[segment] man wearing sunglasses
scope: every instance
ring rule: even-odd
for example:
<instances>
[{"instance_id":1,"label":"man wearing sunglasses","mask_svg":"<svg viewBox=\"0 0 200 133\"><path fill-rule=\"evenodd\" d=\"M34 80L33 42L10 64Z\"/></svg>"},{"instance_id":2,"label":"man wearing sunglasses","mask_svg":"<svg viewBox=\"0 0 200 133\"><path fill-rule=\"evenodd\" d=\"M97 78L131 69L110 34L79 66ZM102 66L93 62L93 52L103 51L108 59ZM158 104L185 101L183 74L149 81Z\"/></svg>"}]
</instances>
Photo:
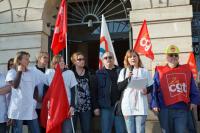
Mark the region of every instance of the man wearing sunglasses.
<instances>
[{"instance_id":1,"label":"man wearing sunglasses","mask_svg":"<svg viewBox=\"0 0 200 133\"><path fill-rule=\"evenodd\" d=\"M98 102L100 110L101 123L101 127L102 133L110 133L112 132L112 128L114 125L115 129L115 132L118 133L126 133L125 123L124 119L122 115L116 115L115 111L117 102L120 100L121 93L118 89L117 82L118 76L121 69L118 66L114 65L114 58L113 53L109 52L105 52L103 55L103 63L104 67L96 72L97 81L98 89ZM98 115L97 109L95 112L96 112L95 115Z\"/></svg>"},{"instance_id":2,"label":"man wearing sunglasses","mask_svg":"<svg viewBox=\"0 0 200 133\"><path fill-rule=\"evenodd\" d=\"M190 128L191 128L192 123L193 123L191 119L192 117L190 110L195 109L196 105L200 103L200 94L195 83L192 73L189 68L188 65L180 65L179 62L179 55L180 51L175 45L171 45L167 47L165 52L166 56L167 65L163 66L158 66L156 67L156 71L154 77L154 88L152 94L152 99L151 106L153 110L154 111L158 113L158 117L160 122L162 133L183 133ZM189 131L190 133L193 131Z\"/></svg>"}]
</instances>

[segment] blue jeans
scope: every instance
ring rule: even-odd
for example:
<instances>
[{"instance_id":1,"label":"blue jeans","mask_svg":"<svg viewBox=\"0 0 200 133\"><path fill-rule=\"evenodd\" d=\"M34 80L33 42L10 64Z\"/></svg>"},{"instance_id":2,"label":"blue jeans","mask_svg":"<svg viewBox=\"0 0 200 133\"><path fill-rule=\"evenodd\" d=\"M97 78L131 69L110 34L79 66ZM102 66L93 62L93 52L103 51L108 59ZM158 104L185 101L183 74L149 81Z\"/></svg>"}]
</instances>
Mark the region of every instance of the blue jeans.
<instances>
[{"instance_id":1,"label":"blue jeans","mask_svg":"<svg viewBox=\"0 0 200 133\"><path fill-rule=\"evenodd\" d=\"M0 133L6 133L6 123L0 123Z\"/></svg>"},{"instance_id":2,"label":"blue jeans","mask_svg":"<svg viewBox=\"0 0 200 133\"><path fill-rule=\"evenodd\" d=\"M74 126L76 130L77 126L77 120L79 117L81 129L81 133L91 133L91 123L92 115L91 111L86 111L88 112L76 112L74 116L73 115Z\"/></svg>"},{"instance_id":3,"label":"blue jeans","mask_svg":"<svg viewBox=\"0 0 200 133\"><path fill-rule=\"evenodd\" d=\"M38 119L33 119L35 120L26 120L26 122L30 131L32 132L30 133L40 133L39 122L38 124ZM12 127L12 133L23 133L23 120L15 120L13 121L14 123Z\"/></svg>"},{"instance_id":4,"label":"blue jeans","mask_svg":"<svg viewBox=\"0 0 200 133\"><path fill-rule=\"evenodd\" d=\"M128 133L145 133L145 124L147 116L145 115L133 115L131 116L125 116L125 120L126 126Z\"/></svg>"},{"instance_id":5,"label":"blue jeans","mask_svg":"<svg viewBox=\"0 0 200 133\"><path fill-rule=\"evenodd\" d=\"M196 124L196 122L194 116L193 111L188 111L187 120L188 118L187 122L188 132L191 133L197 133Z\"/></svg>"},{"instance_id":6,"label":"blue jeans","mask_svg":"<svg viewBox=\"0 0 200 133\"><path fill-rule=\"evenodd\" d=\"M72 125L71 121L72 123L71 119L72 118L68 119L67 119L63 122L62 127L62 133L73 133Z\"/></svg>"},{"instance_id":7,"label":"blue jeans","mask_svg":"<svg viewBox=\"0 0 200 133\"><path fill-rule=\"evenodd\" d=\"M184 133L187 129L187 118L188 112L187 110L175 109L161 109L158 115L158 117L159 119L162 132L163 133Z\"/></svg>"},{"instance_id":8,"label":"blue jeans","mask_svg":"<svg viewBox=\"0 0 200 133\"><path fill-rule=\"evenodd\" d=\"M123 116L115 116L114 108L113 107L111 108L105 109L101 109L101 127L102 133L111 133L112 131L112 130L113 124L115 128L115 132L118 133L126 133L126 131L125 122Z\"/></svg>"}]
</instances>

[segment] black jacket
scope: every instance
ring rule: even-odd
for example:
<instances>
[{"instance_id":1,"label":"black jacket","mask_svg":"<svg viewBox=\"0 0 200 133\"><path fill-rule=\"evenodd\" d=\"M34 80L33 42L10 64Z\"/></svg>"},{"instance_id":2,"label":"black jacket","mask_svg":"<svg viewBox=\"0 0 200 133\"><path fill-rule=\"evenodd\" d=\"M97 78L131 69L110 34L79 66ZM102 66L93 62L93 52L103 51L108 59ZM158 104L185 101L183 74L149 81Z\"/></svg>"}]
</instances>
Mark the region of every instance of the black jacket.
<instances>
[{"instance_id":1,"label":"black jacket","mask_svg":"<svg viewBox=\"0 0 200 133\"><path fill-rule=\"evenodd\" d=\"M96 73L97 81L96 79L97 84L98 94L98 99L99 107L102 108L110 108L112 105L111 104L111 90L112 82L110 78L109 74L105 68L105 67L103 68L99 70L98 69ZM116 102L120 99L121 92L120 92L117 87L114 94L114 96L112 96L113 99L112 100L114 99L115 103ZM120 68L116 66L115 65L116 69L117 75L119 75L121 68Z\"/></svg>"}]
</instances>

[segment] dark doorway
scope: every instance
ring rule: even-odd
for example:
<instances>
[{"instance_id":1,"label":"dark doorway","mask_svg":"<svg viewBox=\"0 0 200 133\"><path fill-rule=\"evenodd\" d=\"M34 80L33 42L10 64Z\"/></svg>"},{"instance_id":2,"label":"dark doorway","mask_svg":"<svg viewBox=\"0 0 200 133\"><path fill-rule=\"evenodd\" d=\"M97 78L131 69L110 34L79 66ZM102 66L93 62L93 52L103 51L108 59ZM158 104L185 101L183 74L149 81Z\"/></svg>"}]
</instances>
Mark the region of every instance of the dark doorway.
<instances>
[{"instance_id":1,"label":"dark doorway","mask_svg":"<svg viewBox=\"0 0 200 133\"><path fill-rule=\"evenodd\" d=\"M99 51L99 40L95 40L91 41L92 40L85 42L71 42L68 46L69 50L69 54L67 54L71 56L74 52L81 52L85 55L86 59L86 63L89 68L96 70L98 69ZM128 37L127 39L121 40L114 40L113 44L118 61L119 65L119 66L123 67L123 64L124 56L126 52L129 48L129 42ZM71 62L69 64L71 67Z\"/></svg>"}]
</instances>

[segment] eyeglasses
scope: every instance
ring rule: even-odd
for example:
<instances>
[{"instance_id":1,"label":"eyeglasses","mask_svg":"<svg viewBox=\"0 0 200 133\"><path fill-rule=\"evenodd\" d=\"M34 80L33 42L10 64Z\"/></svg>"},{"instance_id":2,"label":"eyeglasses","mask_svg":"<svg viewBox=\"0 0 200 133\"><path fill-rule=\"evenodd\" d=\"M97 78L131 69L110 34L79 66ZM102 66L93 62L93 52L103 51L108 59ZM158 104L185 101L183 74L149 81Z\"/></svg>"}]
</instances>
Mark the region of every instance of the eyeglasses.
<instances>
[{"instance_id":1,"label":"eyeglasses","mask_svg":"<svg viewBox=\"0 0 200 133\"><path fill-rule=\"evenodd\" d=\"M82 58L78 58L77 61L84 61L86 59Z\"/></svg>"},{"instance_id":2,"label":"eyeglasses","mask_svg":"<svg viewBox=\"0 0 200 133\"><path fill-rule=\"evenodd\" d=\"M105 60L110 59L110 60L114 57L110 56L106 56L108 57L104 57Z\"/></svg>"},{"instance_id":3,"label":"eyeglasses","mask_svg":"<svg viewBox=\"0 0 200 133\"><path fill-rule=\"evenodd\" d=\"M169 57L179 57L179 55L177 54L168 54Z\"/></svg>"}]
</instances>

